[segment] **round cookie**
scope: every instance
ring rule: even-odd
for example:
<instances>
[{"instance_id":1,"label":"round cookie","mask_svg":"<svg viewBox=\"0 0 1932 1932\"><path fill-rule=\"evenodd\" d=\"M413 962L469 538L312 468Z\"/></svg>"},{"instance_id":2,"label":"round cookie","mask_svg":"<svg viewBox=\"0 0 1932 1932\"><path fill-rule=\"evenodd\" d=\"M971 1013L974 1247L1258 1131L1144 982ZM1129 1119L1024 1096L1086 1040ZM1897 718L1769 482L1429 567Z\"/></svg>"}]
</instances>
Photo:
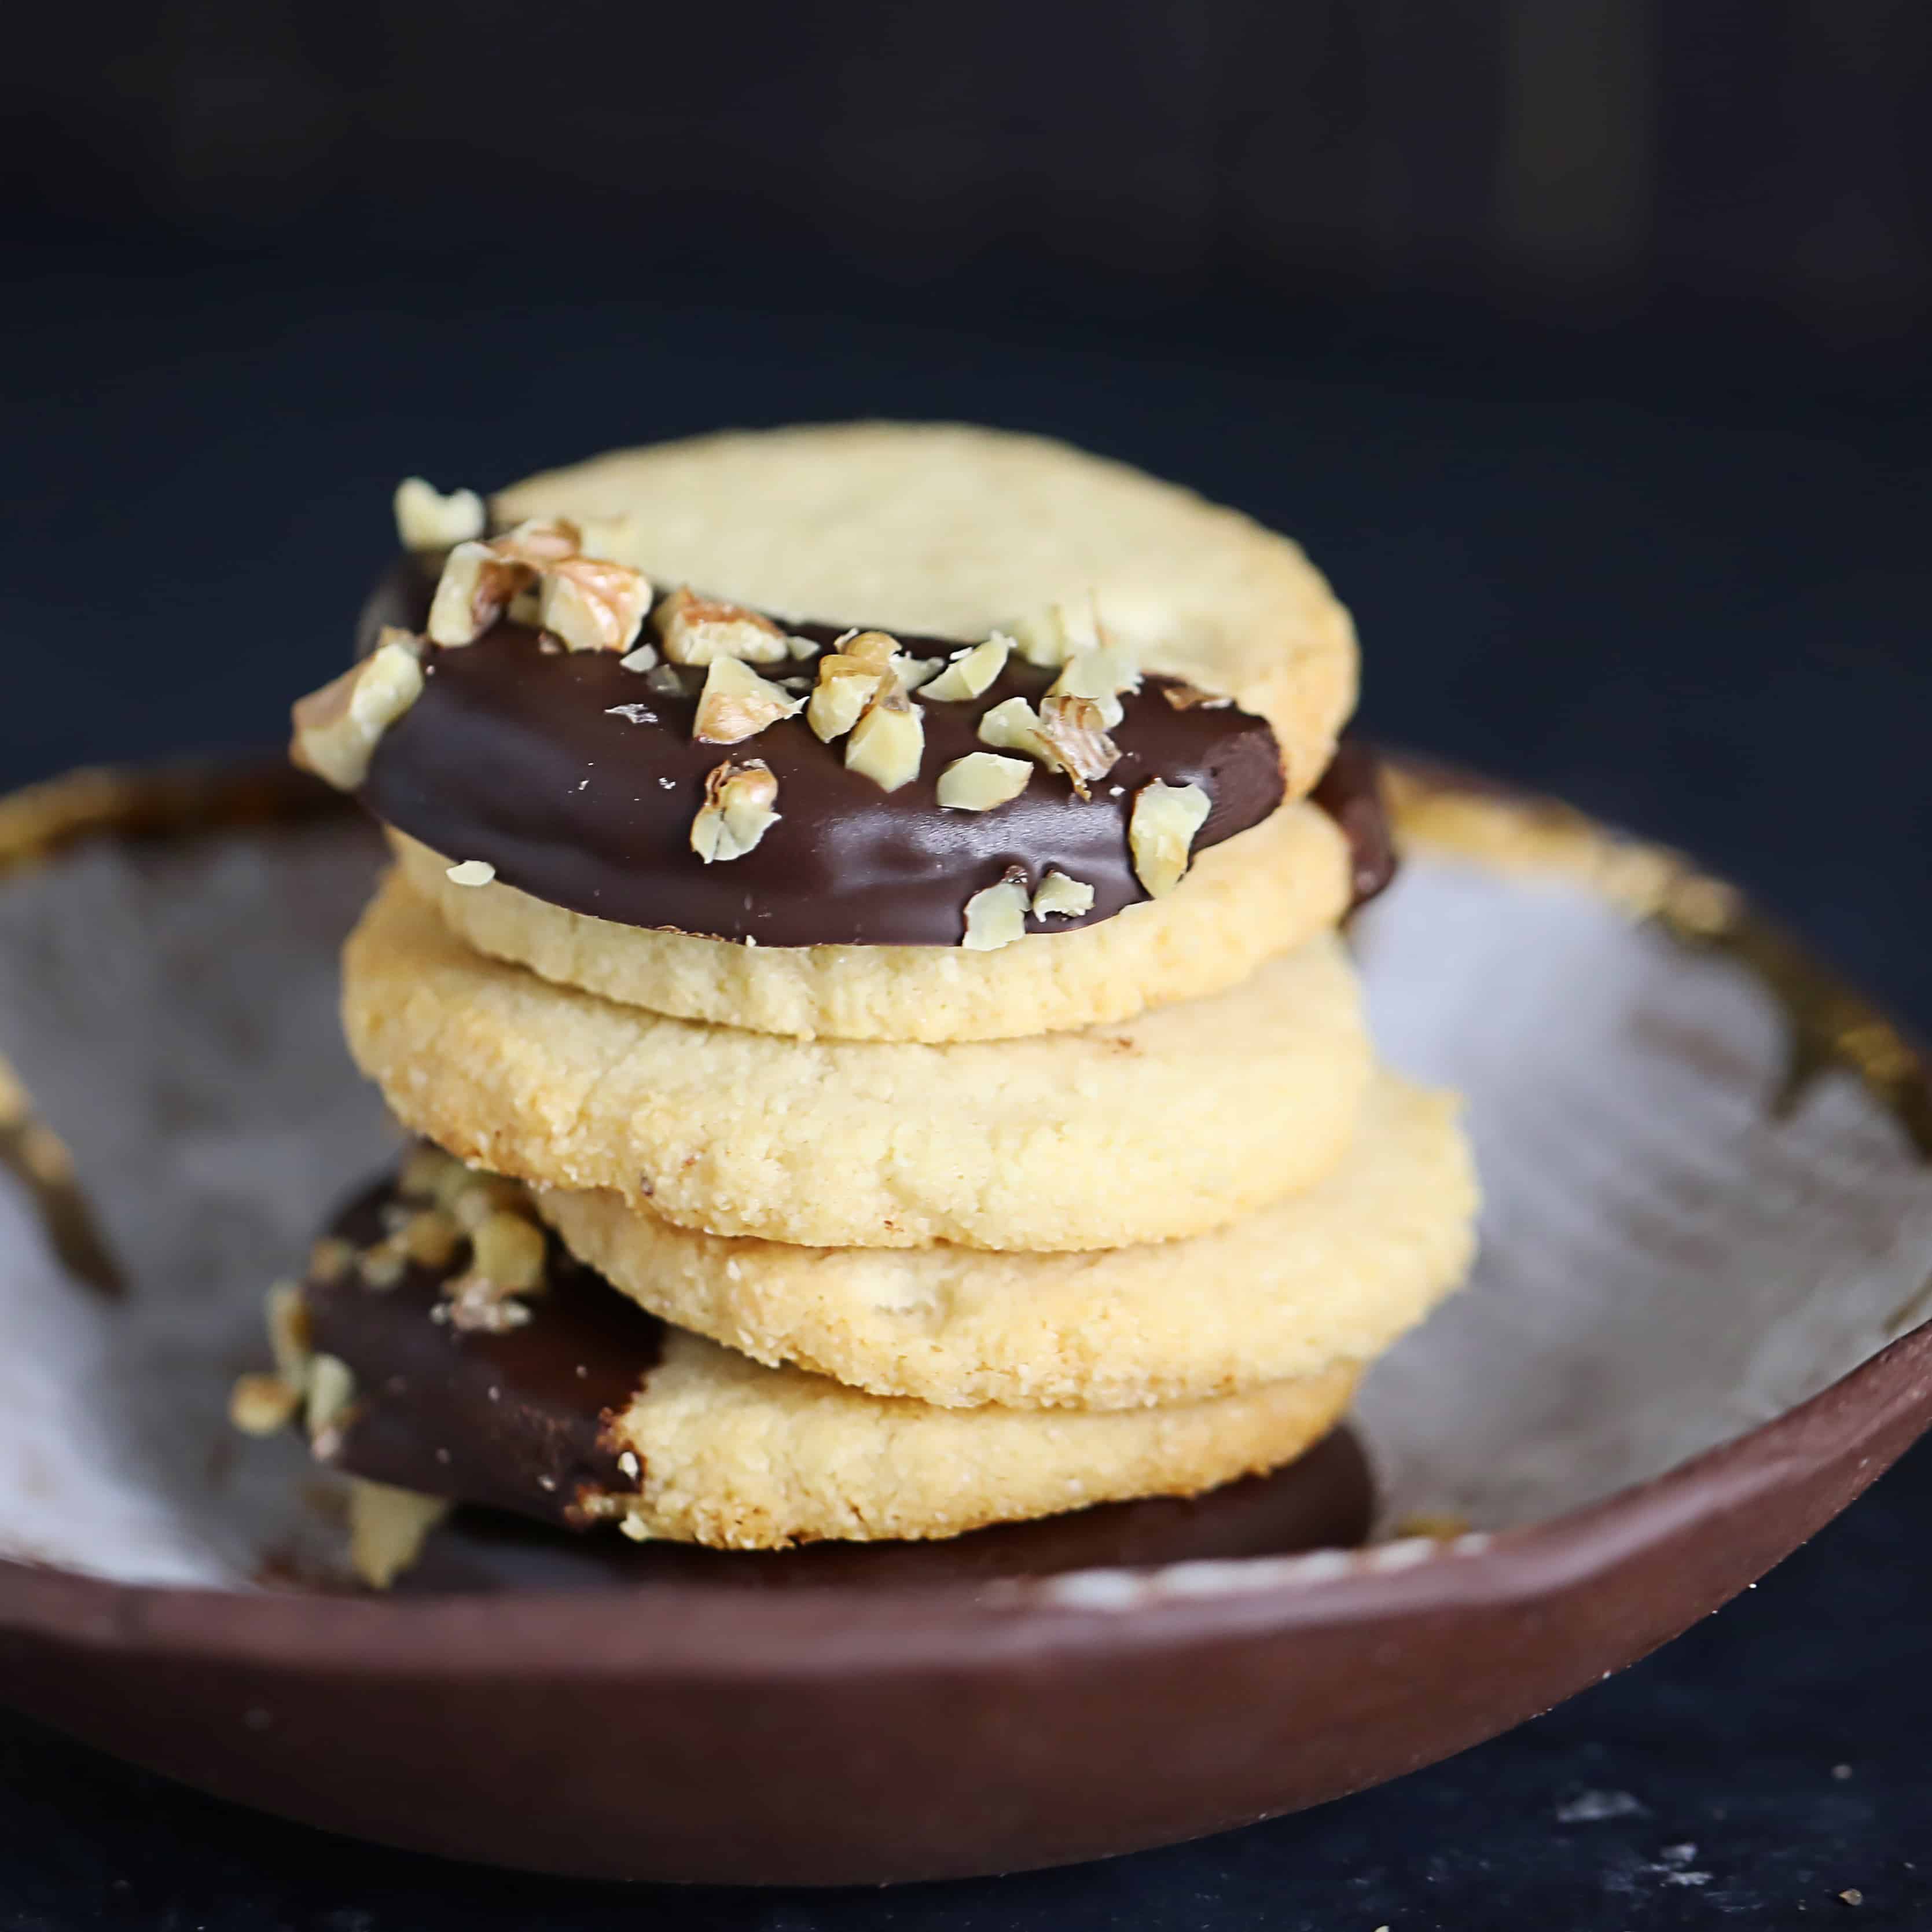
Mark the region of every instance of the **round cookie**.
<instances>
[{"instance_id":1,"label":"round cookie","mask_svg":"<svg viewBox=\"0 0 1932 1932\"><path fill-rule=\"evenodd\" d=\"M1349 844L1333 818L1314 805L1286 805L1262 825L1200 854L1175 890L1075 932L1030 934L997 951L916 946L750 947L685 933L626 926L572 912L498 882L466 887L449 880L450 859L398 832L390 834L404 874L454 932L482 952L529 967L547 979L666 1015L802 1038L950 1042L1024 1036L1129 1018L1148 1007L1216 994L1246 978L1263 960L1303 944L1339 920L1351 899Z\"/></svg>"},{"instance_id":2,"label":"round cookie","mask_svg":"<svg viewBox=\"0 0 1932 1932\"><path fill-rule=\"evenodd\" d=\"M384 1485L506 1508L579 1528L614 1521L632 1534L744 1548L826 1539L930 1538L1132 1497L1189 1494L1290 1461L1328 1432L1348 1402L1358 1374L1353 1364L1217 1400L1140 1412L941 1408L868 1394L794 1368L768 1368L646 1315L531 1228L496 1182L459 1173L459 1186L489 1195L489 1231L433 1173L406 1198L393 1182L369 1191L338 1218L301 1291L298 1310L280 1314L278 1357L304 1390L314 1453L331 1466ZM514 1256L502 1223L524 1228L530 1248L514 1294L500 1293L483 1274L487 1242Z\"/></svg>"},{"instance_id":3,"label":"round cookie","mask_svg":"<svg viewBox=\"0 0 1932 1932\"><path fill-rule=\"evenodd\" d=\"M944 1240L974 1247L1053 1251L1120 1246L1199 1233L1313 1183L1340 1161L1372 1075L1371 1052L1356 978L1339 939L1326 934L1269 963L1230 992L1160 1009L1131 1025L959 1046L796 1040L664 1018L558 986L466 948L399 876L392 875L344 948L343 1018L352 1054L404 1123L464 1158L524 1180L573 1189L608 1188L684 1227L818 1246L913 1247Z\"/></svg>"},{"instance_id":4,"label":"round cookie","mask_svg":"<svg viewBox=\"0 0 1932 1932\"><path fill-rule=\"evenodd\" d=\"M1350 618L1298 545L1238 513L1126 466L1047 439L958 424L859 423L722 434L611 454L527 479L493 499L500 520L565 517L596 530L599 551L646 570L656 583L684 583L784 617L863 623L914 634L973 639L1058 604L1077 620L1096 607L1108 636L1143 653L1147 666L1225 694L1270 722L1279 740L1291 796L1307 792L1326 766L1357 694L1357 651Z\"/></svg>"},{"instance_id":5,"label":"round cookie","mask_svg":"<svg viewBox=\"0 0 1932 1932\"><path fill-rule=\"evenodd\" d=\"M1462 1277L1472 1251L1477 1184L1453 1099L1384 1075L1371 1093L1356 1142L1340 1167L1315 1186L1215 1231L1180 1241L1084 1254L988 1254L946 1245L916 1250L830 1250L692 1234L609 1192L540 1192L538 1208L578 1258L653 1312L766 1364L790 1363L874 1393L942 1405L1070 1406L1096 1410L1202 1400L1379 1354Z\"/></svg>"},{"instance_id":6,"label":"round cookie","mask_svg":"<svg viewBox=\"0 0 1932 1932\"><path fill-rule=\"evenodd\" d=\"M1316 1375L1201 1403L1133 1412L943 1408L872 1395L796 1370L767 1368L697 1336L672 1330L659 1365L614 1430L643 1467L641 1493L622 1499L622 1525L629 1533L730 1547L775 1547L819 1539L931 1538L1134 1497L1190 1495L1291 1461L1328 1432L1346 1408L1358 1374L1352 1364L1332 1366Z\"/></svg>"}]
</instances>

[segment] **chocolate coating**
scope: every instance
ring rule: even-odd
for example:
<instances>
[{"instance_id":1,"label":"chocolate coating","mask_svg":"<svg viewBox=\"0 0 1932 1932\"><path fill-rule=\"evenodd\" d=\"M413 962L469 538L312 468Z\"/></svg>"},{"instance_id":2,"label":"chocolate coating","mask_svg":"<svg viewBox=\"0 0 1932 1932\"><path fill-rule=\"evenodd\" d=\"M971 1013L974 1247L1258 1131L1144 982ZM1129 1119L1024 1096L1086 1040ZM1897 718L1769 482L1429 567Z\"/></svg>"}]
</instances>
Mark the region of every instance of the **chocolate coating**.
<instances>
[{"instance_id":1,"label":"chocolate coating","mask_svg":"<svg viewBox=\"0 0 1932 1932\"><path fill-rule=\"evenodd\" d=\"M532 1319L502 1334L463 1330L433 1318L445 1280L463 1270L466 1248L447 1270L411 1265L393 1288L369 1288L352 1268L334 1282L309 1279L302 1288L316 1348L342 1360L356 1376L356 1400L341 1427L332 1466L376 1481L511 1510L562 1526L584 1526L586 1502L601 1493L634 1492L638 1481L620 1468L608 1424L639 1390L661 1353L664 1324L578 1264L548 1233L545 1290L528 1300ZM330 1231L360 1250L382 1238L383 1210L399 1198L388 1177L363 1192L336 1217Z\"/></svg>"},{"instance_id":2,"label":"chocolate coating","mask_svg":"<svg viewBox=\"0 0 1932 1932\"><path fill-rule=\"evenodd\" d=\"M1106 917L1148 896L1132 870L1127 829L1136 792L1151 779L1202 786L1213 801L1196 850L1260 823L1285 795L1278 746L1266 721L1228 706L1176 709L1163 694L1175 681L1153 676L1125 700L1118 764L1082 802L1063 776L1040 770L1017 800L988 813L941 810L935 800L937 777L953 759L981 749L977 723L989 708L1016 695L1036 705L1056 674L1014 658L986 694L964 704L921 703L926 744L920 776L891 794L844 766L842 746L821 744L801 717L780 722L739 747L693 742L691 732L703 670L678 668L679 689L661 692L608 652L544 654L530 628L504 622L467 647L429 650L423 694L381 740L359 795L374 814L454 860L485 860L502 880L548 903L616 922L788 947L825 944L957 945L967 898L1018 864L1034 884L1052 868L1094 886L1094 906L1081 919L1029 922L1029 931L1058 933ZM691 850L688 837L707 773L724 760L761 759L778 778L779 820L745 857L706 866ZM383 623L422 629L432 587L416 565L404 559L386 576L363 614L364 646ZM908 656L947 656L958 641L901 636ZM799 622L792 631L829 646L840 627ZM772 677L812 676L810 661L758 668Z\"/></svg>"},{"instance_id":3,"label":"chocolate coating","mask_svg":"<svg viewBox=\"0 0 1932 1932\"><path fill-rule=\"evenodd\" d=\"M1334 818L1348 839L1351 854L1352 912L1359 909L1387 890L1397 873L1399 862L1380 780L1378 763L1374 750L1366 741L1352 734L1343 734L1329 766L1310 794L1311 800Z\"/></svg>"}]
</instances>

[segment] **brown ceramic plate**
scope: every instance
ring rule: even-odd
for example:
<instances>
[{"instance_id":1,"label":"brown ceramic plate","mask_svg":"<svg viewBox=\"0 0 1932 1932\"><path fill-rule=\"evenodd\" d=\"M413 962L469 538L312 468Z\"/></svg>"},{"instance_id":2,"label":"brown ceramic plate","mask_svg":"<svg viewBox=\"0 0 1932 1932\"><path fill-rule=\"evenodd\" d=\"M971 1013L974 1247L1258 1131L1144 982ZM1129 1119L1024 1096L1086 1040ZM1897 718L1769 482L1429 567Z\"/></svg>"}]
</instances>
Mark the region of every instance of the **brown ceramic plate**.
<instances>
[{"instance_id":1,"label":"brown ceramic plate","mask_svg":"<svg viewBox=\"0 0 1932 1932\"><path fill-rule=\"evenodd\" d=\"M826 1884L979 1874L1097 1857L1243 1824L1391 1778L1491 1736L1643 1654L1746 1586L1850 1502L1932 1419L1932 1328L1913 1328L1932 1232L1924 1070L1887 1024L1683 861L1608 837L1568 812L1406 772L1397 785L1414 863L1361 938L1380 1032L1396 1064L1464 1086L1490 1198L1476 1282L1370 1378L1354 1426L1296 1472L1196 1504L1150 1504L918 1553L824 1551L776 1559L646 1552L617 1558L476 1525L447 1534L406 1595L345 1598L312 1567L328 1543L295 1460L223 1446L219 1392L250 1352L258 1286L294 1255L317 1203L380 1156L382 1128L334 1043L332 950L376 862L365 837L308 792L258 775L82 778L0 805L0 1040L20 1076L0 1088L0 1268L13 1358L0 1378L1 1695L91 1742L229 1798L350 1833L464 1858L596 1876ZM1382 1492L1380 1538L1361 1544L1367 1497L1358 1438Z\"/></svg>"}]
</instances>

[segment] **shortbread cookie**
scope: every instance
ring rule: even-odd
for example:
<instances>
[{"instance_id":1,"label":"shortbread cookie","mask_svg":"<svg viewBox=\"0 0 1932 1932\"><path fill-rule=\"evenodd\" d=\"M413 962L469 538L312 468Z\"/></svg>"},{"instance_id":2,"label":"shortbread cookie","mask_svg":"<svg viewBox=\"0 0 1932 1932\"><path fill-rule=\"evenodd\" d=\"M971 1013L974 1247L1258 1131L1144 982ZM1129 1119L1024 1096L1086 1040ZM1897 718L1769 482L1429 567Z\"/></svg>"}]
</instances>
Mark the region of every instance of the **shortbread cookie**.
<instances>
[{"instance_id":1,"label":"shortbread cookie","mask_svg":"<svg viewBox=\"0 0 1932 1932\"><path fill-rule=\"evenodd\" d=\"M766 1368L646 1316L538 1233L487 1178L455 1174L453 1187L420 1155L404 1166L410 1198L387 1182L358 1200L320 1246L298 1304L275 1306L280 1386L304 1397L315 1453L332 1467L415 1492L495 1505L578 1527L614 1521L632 1534L735 1547L774 1547L817 1539L932 1538L1134 1496L1188 1494L1291 1460L1333 1426L1357 1378L1353 1365L1216 1401L1137 1412L945 1408L866 1394L796 1370ZM484 1274L514 1274L513 1290Z\"/></svg>"},{"instance_id":2,"label":"shortbread cookie","mask_svg":"<svg viewBox=\"0 0 1932 1932\"><path fill-rule=\"evenodd\" d=\"M365 613L363 664L296 707L295 754L401 832L544 904L613 923L770 946L975 946L1076 931L1168 891L1195 856L1256 825L1321 776L1354 694L1354 649L1348 620L1294 544L1183 490L1040 440L962 428L872 424L722 438L626 453L519 486L499 500L500 536L401 561ZM997 920L970 918L968 906L1017 876L1027 891Z\"/></svg>"},{"instance_id":3,"label":"shortbread cookie","mask_svg":"<svg viewBox=\"0 0 1932 1932\"><path fill-rule=\"evenodd\" d=\"M350 1051L405 1124L463 1157L518 1178L574 1189L609 1188L688 1228L823 1246L914 1247L936 1241L1042 1252L1117 1246L1202 1232L1317 1180L1338 1162L1352 1134L1372 1070L1359 989L1340 941L1327 934L1266 964L1242 985L1214 998L1164 1007L1126 1026L943 1047L902 1042L803 1042L674 1020L608 1002L470 951L399 877L391 878L344 950L344 1012Z\"/></svg>"},{"instance_id":4,"label":"shortbread cookie","mask_svg":"<svg viewBox=\"0 0 1932 1932\"><path fill-rule=\"evenodd\" d=\"M1340 1167L1316 1186L1209 1233L1180 1241L1085 1254L990 1254L945 1245L914 1250L827 1250L693 1234L608 1192L538 1192L536 1205L578 1258L654 1312L766 1364L790 1363L873 1392L951 1406L990 1403L1107 1408L1200 1400L1378 1355L1461 1279L1472 1253L1476 1181L1451 1099L1384 1075L1372 1091L1355 1143Z\"/></svg>"},{"instance_id":5,"label":"shortbread cookie","mask_svg":"<svg viewBox=\"0 0 1932 1932\"><path fill-rule=\"evenodd\" d=\"M946 1042L1028 1035L1130 1018L1149 1007L1217 993L1240 982L1268 958L1300 945L1336 922L1351 902L1351 846L1333 817L1310 803L1287 804L1264 824L1203 854L1174 892L1075 932L1030 934L999 950L924 946L758 947L586 917L537 899L501 881L471 887L452 881L452 858L392 832L402 872L454 932L482 952L528 966L547 979L670 1016L800 1037Z\"/></svg>"}]
</instances>

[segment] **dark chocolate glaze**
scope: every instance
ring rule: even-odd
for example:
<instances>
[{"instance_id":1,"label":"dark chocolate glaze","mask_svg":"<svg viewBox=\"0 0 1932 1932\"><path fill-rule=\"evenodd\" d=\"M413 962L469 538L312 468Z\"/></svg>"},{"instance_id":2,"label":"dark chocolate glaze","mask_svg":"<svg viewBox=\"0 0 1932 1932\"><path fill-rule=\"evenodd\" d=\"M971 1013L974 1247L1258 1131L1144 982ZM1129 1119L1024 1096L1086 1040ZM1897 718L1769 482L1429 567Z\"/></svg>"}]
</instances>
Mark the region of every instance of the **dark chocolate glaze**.
<instances>
[{"instance_id":1,"label":"dark chocolate glaze","mask_svg":"<svg viewBox=\"0 0 1932 1932\"><path fill-rule=\"evenodd\" d=\"M1123 755L1084 802L1062 776L1040 770L1016 800L984 814L940 809L934 788L947 764L983 746L976 733L985 712L1014 695L1036 704L1055 675L1015 658L986 694L964 704L920 703L926 743L920 776L890 794L843 765L842 744L821 744L801 717L780 722L738 747L693 742L691 730L703 670L681 670L678 691L661 692L608 652L544 654L530 628L503 622L470 646L428 650L423 694L378 745L359 796L374 815L454 860L485 860L502 880L547 902L616 922L783 946L831 944L957 945L967 898L1018 864L1033 884L1053 868L1094 886L1094 907L1083 918L1028 922L1030 931L1057 933L1106 918L1147 896L1132 868L1127 827L1136 792L1151 779L1202 786L1213 806L1194 843L1198 851L1261 822L1284 796L1279 747L1266 721L1229 706L1176 709L1164 694L1175 681L1150 676L1112 735ZM706 866L688 842L706 774L725 758L762 760L778 778L779 820L744 858ZM418 566L405 558L387 574L363 614L363 647L382 623L422 629L432 588ZM900 635L908 656L944 656L961 641ZM797 622L791 631L828 646L844 626ZM809 661L757 668L772 679L813 675Z\"/></svg>"},{"instance_id":2,"label":"dark chocolate glaze","mask_svg":"<svg viewBox=\"0 0 1932 1932\"><path fill-rule=\"evenodd\" d=\"M1352 912L1359 909L1384 891L1395 878L1399 862L1382 787L1376 752L1364 739L1345 734L1328 769L1311 794L1311 800L1334 818L1348 841L1352 866Z\"/></svg>"},{"instance_id":3,"label":"dark chocolate glaze","mask_svg":"<svg viewBox=\"0 0 1932 1932\"><path fill-rule=\"evenodd\" d=\"M466 1246L447 1270L413 1266L389 1289L367 1287L353 1268L335 1282L304 1282L315 1348L340 1359L355 1375L356 1396L331 1464L357 1475L434 1495L491 1504L560 1525L584 1526L586 1501L600 1493L635 1492L639 1482L620 1468L609 1420L628 1406L661 1354L664 1324L577 1264L550 1234L545 1291L528 1299L531 1321L501 1334L462 1330L432 1317L444 1282L466 1262ZM382 1238L382 1209L398 1199L391 1178L367 1189L337 1216L331 1231L361 1250Z\"/></svg>"}]
</instances>

